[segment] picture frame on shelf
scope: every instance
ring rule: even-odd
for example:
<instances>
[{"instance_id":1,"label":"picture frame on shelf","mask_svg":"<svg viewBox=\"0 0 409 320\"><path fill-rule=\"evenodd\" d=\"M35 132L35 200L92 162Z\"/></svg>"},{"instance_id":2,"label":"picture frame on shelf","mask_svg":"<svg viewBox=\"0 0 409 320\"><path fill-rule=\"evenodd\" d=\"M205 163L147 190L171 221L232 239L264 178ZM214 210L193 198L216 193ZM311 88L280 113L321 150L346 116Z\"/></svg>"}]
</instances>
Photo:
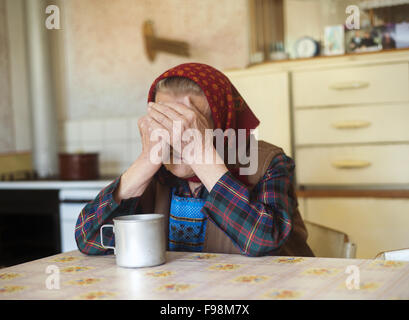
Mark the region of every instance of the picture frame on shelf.
<instances>
[{"instance_id":1,"label":"picture frame on shelf","mask_svg":"<svg viewBox=\"0 0 409 320\"><path fill-rule=\"evenodd\" d=\"M409 48L409 22L402 22L395 24L395 26L394 35L396 43L396 48Z\"/></svg>"},{"instance_id":2,"label":"picture frame on shelf","mask_svg":"<svg viewBox=\"0 0 409 320\"><path fill-rule=\"evenodd\" d=\"M395 46L394 42L393 29L393 25L386 26L369 27L357 30L347 30L345 33L345 45L347 53L352 53L369 52L378 51L383 49L383 42L385 46L384 50L385 49L393 49Z\"/></svg>"},{"instance_id":3,"label":"picture frame on shelf","mask_svg":"<svg viewBox=\"0 0 409 320\"><path fill-rule=\"evenodd\" d=\"M344 26L342 25L336 25L332 26L326 26L324 29L324 48L323 53L328 56L333 55L341 55L345 53L344 32Z\"/></svg>"}]
</instances>

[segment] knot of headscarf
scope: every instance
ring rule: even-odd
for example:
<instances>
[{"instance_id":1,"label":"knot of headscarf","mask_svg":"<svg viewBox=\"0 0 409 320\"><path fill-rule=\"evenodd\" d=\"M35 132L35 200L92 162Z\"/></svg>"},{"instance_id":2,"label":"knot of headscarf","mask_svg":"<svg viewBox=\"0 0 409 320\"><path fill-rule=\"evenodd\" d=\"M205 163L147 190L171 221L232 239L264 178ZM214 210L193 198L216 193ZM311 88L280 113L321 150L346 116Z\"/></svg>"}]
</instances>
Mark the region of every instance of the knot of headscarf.
<instances>
[{"instance_id":1,"label":"knot of headscarf","mask_svg":"<svg viewBox=\"0 0 409 320\"><path fill-rule=\"evenodd\" d=\"M259 125L259 121L237 90L230 81L223 73L208 65L197 63L185 63L174 67L166 71L157 78L151 86L148 95L148 102L155 102L156 86L160 80L171 77L182 77L190 79L198 85L202 90L206 97L210 107L215 130L219 128L223 130L234 129L237 137L237 129L245 129L247 137L251 129L255 129ZM191 181L200 181L196 176L187 180ZM232 172L235 176L241 180L237 172Z\"/></svg>"}]
</instances>

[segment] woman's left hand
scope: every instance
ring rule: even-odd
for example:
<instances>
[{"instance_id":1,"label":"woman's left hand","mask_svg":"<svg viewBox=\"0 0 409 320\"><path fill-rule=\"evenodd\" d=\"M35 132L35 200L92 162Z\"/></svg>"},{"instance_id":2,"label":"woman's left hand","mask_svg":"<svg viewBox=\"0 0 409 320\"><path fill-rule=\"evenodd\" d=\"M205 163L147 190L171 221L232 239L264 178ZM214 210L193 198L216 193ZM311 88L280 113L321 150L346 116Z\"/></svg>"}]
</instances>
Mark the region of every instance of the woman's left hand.
<instances>
[{"instance_id":1,"label":"woman's left hand","mask_svg":"<svg viewBox=\"0 0 409 320\"><path fill-rule=\"evenodd\" d=\"M195 107L187 95L183 100L184 104L175 102L157 103L149 103L148 114L164 128L168 131L170 139L170 144L175 151L189 164L200 162L201 158L204 163L204 153L209 152L213 153L213 144L212 123L196 106ZM208 136L206 145L206 134Z\"/></svg>"}]
</instances>

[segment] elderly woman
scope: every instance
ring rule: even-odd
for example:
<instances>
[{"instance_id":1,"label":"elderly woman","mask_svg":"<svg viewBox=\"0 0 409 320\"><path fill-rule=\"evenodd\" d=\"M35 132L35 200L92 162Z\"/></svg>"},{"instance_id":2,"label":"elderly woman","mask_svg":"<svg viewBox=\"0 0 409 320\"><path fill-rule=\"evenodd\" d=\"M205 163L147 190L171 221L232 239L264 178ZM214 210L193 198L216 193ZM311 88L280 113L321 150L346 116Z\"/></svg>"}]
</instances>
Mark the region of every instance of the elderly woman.
<instances>
[{"instance_id":1,"label":"elderly woman","mask_svg":"<svg viewBox=\"0 0 409 320\"><path fill-rule=\"evenodd\" d=\"M254 172L249 175L243 175L242 166L238 161L232 164L221 156L214 143L206 143L206 132L210 129L230 130L237 133L239 129L245 129L248 144L250 130L256 128L259 122L246 103L225 75L210 66L196 63L187 63L175 67L165 72L155 80L150 89L148 99L148 112L138 123L143 145L141 154L127 170L97 196L95 200L87 204L81 212L76 225L75 235L79 251L88 254L103 254L112 253L112 249L104 249L101 245L99 229L103 224L110 223L116 216L143 213L163 213L167 218L168 250L225 253L239 253L250 256L277 255L314 256L306 242L307 233L299 213L293 182L294 162L280 148L258 140L256 157L250 157L250 161L257 161ZM194 145L193 153L206 155L207 161L186 160L186 142L178 143L187 130L197 132ZM168 133L170 138L161 142L160 161L152 159L159 142L151 137L155 131ZM225 139L226 150L240 148L235 139L233 145L229 139ZM114 234L105 234L104 243L114 243ZM168 144L170 152L163 147Z\"/></svg>"}]
</instances>

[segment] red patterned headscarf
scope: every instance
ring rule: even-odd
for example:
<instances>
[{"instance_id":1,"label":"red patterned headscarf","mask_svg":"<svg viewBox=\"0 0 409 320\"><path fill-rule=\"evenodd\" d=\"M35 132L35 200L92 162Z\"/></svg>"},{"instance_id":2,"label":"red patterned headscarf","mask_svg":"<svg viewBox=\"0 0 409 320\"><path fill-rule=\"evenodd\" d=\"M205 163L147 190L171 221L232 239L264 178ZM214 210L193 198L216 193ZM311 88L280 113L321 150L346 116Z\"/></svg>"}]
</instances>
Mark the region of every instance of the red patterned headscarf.
<instances>
[{"instance_id":1,"label":"red patterned headscarf","mask_svg":"<svg viewBox=\"0 0 409 320\"><path fill-rule=\"evenodd\" d=\"M173 77L185 77L195 82L202 90L206 96L212 113L215 129L220 128L224 130L231 128L235 130L240 129L254 129L259 125L259 121L233 85L225 75L209 65L196 63L185 63L177 66L165 72L155 80L150 89L148 96L148 102L153 102L155 99L155 89L158 82L164 78Z\"/></svg>"},{"instance_id":2,"label":"red patterned headscarf","mask_svg":"<svg viewBox=\"0 0 409 320\"><path fill-rule=\"evenodd\" d=\"M174 67L161 74L153 83L150 88L148 96L148 102L155 102L155 89L158 82L163 79L171 77L182 77L187 78L195 82L202 90L206 97L210 107L214 124L214 130L219 128L223 130L232 129L236 130L241 129L246 129L248 135L251 129L255 129L259 125L259 121L237 90L225 75L216 69L206 64L194 63L186 63ZM197 181L198 180L190 179L189 180Z\"/></svg>"}]
</instances>

